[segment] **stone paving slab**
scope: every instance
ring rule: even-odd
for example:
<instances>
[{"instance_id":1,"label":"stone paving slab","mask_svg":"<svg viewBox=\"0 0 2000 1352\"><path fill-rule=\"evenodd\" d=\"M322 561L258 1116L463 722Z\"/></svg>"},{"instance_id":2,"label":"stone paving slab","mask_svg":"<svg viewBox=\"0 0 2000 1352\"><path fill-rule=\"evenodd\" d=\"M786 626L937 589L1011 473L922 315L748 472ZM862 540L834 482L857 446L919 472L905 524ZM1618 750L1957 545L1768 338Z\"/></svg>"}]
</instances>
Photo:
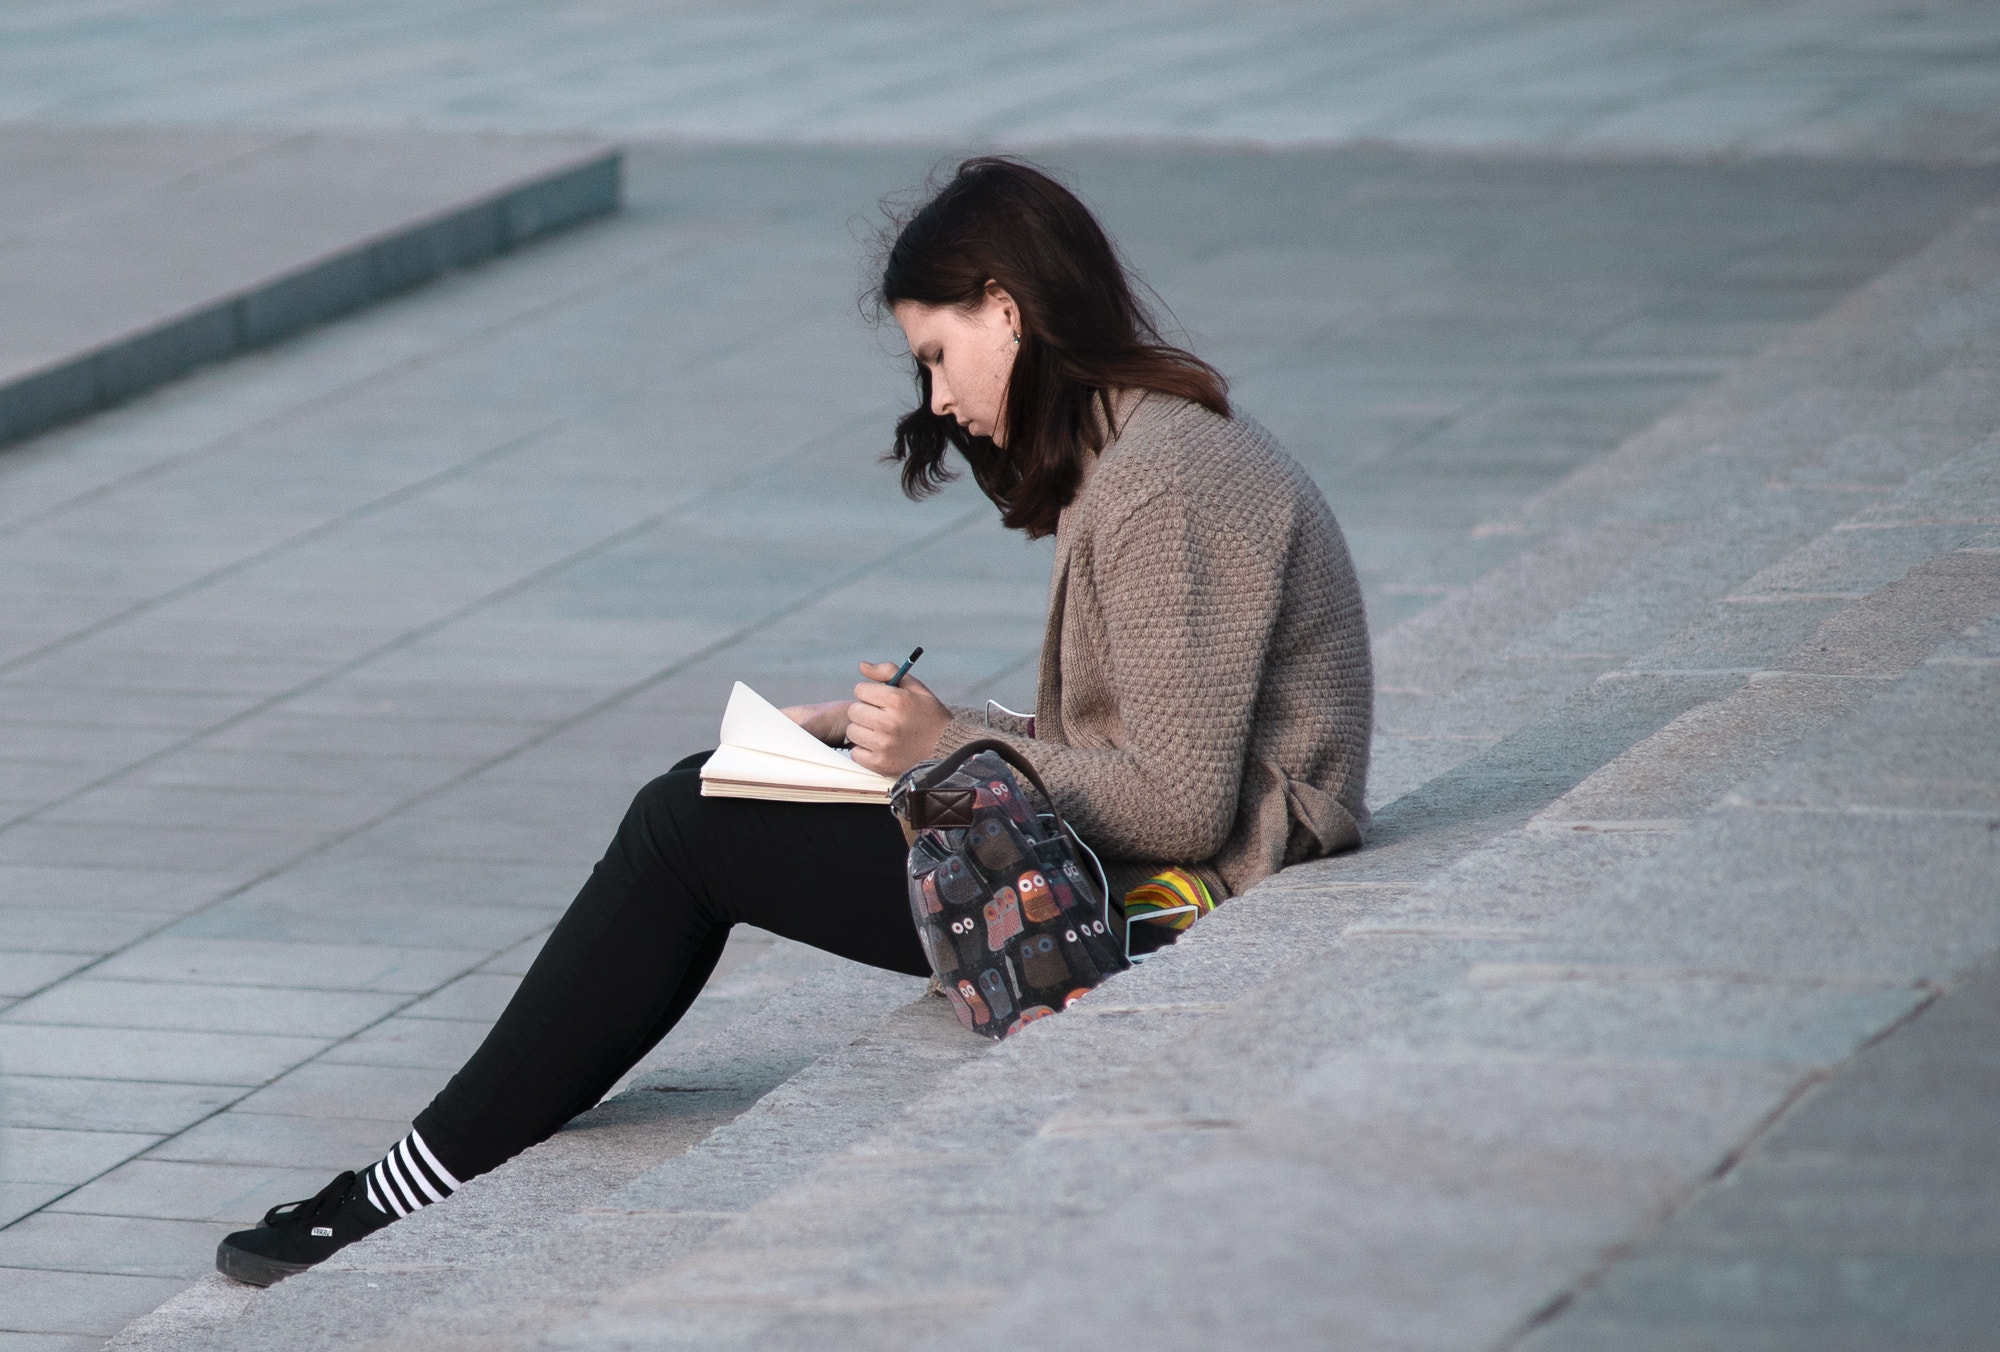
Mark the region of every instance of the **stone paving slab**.
<instances>
[{"instance_id":1,"label":"stone paving slab","mask_svg":"<svg viewBox=\"0 0 2000 1352\"><path fill-rule=\"evenodd\" d=\"M1993 218L1982 211L1908 265L1787 338L1629 443L1525 504L1519 516L1490 528L1523 546L1517 557L1388 637L1378 648L1378 758L1371 793L1390 799L1519 724L1491 721L1494 708L1511 706L1524 722L1573 685L1562 673L1589 678L1619 666L1755 671L1863 593L1802 591L1791 579L1812 576L1825 588L1829 556L1873 587L1911 564L1923 542L1908 530L1929 518L1888 507L1846 523L1857 530L1813 538L1913 470L1912 491L1921 501L1933 474L1979 444L2000 409L1982 372L1992 361L1997 336L1969 299L1992 293ZM1985 517L1974 511L1959 526L1933 526L1955 545ZM1926 308L1954 316L1948 324L1909 322ZM1704 622L1684 635L1673 632L1701 616Z\"/></svg>"},{"instance_id":2,"label":"stone paving slab","mask_svg":"<svg viewBox=\"0 0 2000 1352\"><path fill-rule=\"evenodd\" d=\"M517 1188L495 1174L473 1181L457 1195L466 1203L449 1233L474 1236L474 1252L460 1254L441 1269L423 1232L438 1222L423 1212L410 1220L414 1259L390 1261L403 1269L477 1273L499 1292L519 1283L521 1273L555 1262L592 1285L592 1274L616 1272L565 1246L566 1239L590 1239L565 1220L599 1210L631 1179L697 1145L709 1150L717 1130L760 1139L819 1131L830 1116L853 1133L880 1116L884 1107L866 1087L849 1084L828 1095L825 1087L844 1078L840 1069L821 1070L812 1085L796 1085L797 1072L831 1053L924 990L921 980L860 968L795 944L767 942L757 957L735 956L735 969L712 981L671 1041L628 1075L625 1089L510 1165L514 1177L532 1177L536 1204L523 1213ZM122 1335L138 1345L205 1346L217 1333L217 1323L241 1314L247 1289L220 1278L207 1279ZM923 1019L946 1062L968 1050L936 1024L936 1008L925 1006ZM401 1311L384 1303L351 1331L399 1328ZM771 1187L783 1174L761 1160L754 1144L744 1153ZM877 1065L876 1078L905 1076L908 1061L898 1056L894 1064ZM789 1151L794 1168L812 1167L811 1151Z\"/></svg>"},{"instance_id":3,"label":"stone paving slab","mask_svg":"<svg viewBox=\"0 0 2000 1352\"><path fill-rule=\"evenodd\" d=\"M0 1271L0 1290L10 1304L23 1312L18 1318L59 1335L75 1336L72 1346L98 1346L136 1316L144 1312L183 1285L179 1278L16 1269Z\"/></svg>"},{"instance_id":4,"label":"stone paving slab","mask_svg":"<svg viewBox=\"0 0 2000 1352\"><path fill-rule=\"evenodd\" d=\"M365 136L145 128L132 132L0 125L0 445L124 399L198 366L263 345L457 267L478 263L567 224L616 208L619 160L609 146L580 138Z\"/></svg>"},{"instance_id":5,"label":"stone paving slab","mask_svg":"<svg viewBox=\"0 0 2000 1352\"><path fill-rule=\"evenodd\" d=\"M1634 1251L1593 1280L1522 1345L1534 1349L1590 1346L1760 1348L1885 1346L1984 1347L1993 1345L1993 1278L2000 1264L2000 1199L1986 1183L1991 1171L1993 968L1991 957L1937 984L1942 996L1808 1093L1733 1167ZM1943 649L1897 690L1930 698L1882 698L1866 719L1840 729L1831 757L1787 778L1814 783L1844 770L1840 808L1852 812L1918 773L1955 782L1946 766L1991 767L1991 750L1976 735L1991 719L1990 667L1967 667L1967 659L1991 661L1995 623L1989 619ZM1932 959L1947 970L1994 942L1991 849L1972 878L1924 881L1925 892L1958 886L1987 932L1980 940ZM1896 850L1843 851L1840 870L1861 883L1914 876ZM1912 721L1975 735L1969 752L1940 738L1909 739ZM1886 750L1895 754L1894 776L1849 777ZM1793 796L1763 790L1738 805L1753 810ZM1960 817L1959 831L1990 834L1991 805L1985 819ZM1924 847L1962 853L1966 846L1933 836Z\"/></svg>"},{"instance_id":6,"label":"stone paving slab","mask_svg":"<svg viewBox=\"0 0 2000 1352\"><path fill-rule=\"evenodd\" d=\"M1322 0L1131 0L830 4L799 0L750 8L722 3L553 5L522 0L366 0L340 5L123 0L111 10L39 0L11 6L0 30L0 117L70 122L570 131L739 142L1050 144L1085 138L1154 138L1282 146L1370 139L1475 150L1552 149L1581 154L1797 154L1990 162L2000 150L2000 76L1990 55L2000 23L1983 0L1686 0L1668 7L1637 0L1444 0L1420 6ZM945 51L980 53L944 80L936 60Z\"/></svg>"}]
</instances>

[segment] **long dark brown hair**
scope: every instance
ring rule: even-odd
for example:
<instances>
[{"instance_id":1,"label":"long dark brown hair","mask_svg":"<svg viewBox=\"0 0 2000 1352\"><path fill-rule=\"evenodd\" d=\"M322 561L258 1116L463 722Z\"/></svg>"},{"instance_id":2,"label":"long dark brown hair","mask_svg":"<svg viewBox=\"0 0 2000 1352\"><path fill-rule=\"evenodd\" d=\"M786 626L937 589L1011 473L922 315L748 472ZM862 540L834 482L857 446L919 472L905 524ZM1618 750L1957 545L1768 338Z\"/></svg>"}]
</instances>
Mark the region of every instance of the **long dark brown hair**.
<instances>
[{"instance_id":1,"label":"long dark brown hair","mask_svg":"<svg viewBox=\"0 0 2000 1352\"><path fill-rule=\"evenodd\" d=\"M1226 381L1210 364L1163 340L1108 236L1078 197L1035 166L1011 157L983 156L963 161L952 178L895 228L874 300L883 314L900 302L976 309L992 282L1012 296L1022 327L1004 406L1004 447L930 411L931 375L921 361L914 363L920 403L897 422L891 459L900 464L903 489L912 498L928 497L955 476L945 463L946 447L957 448L985 494L1001 509L1003 524L1035 538L1050 534L1081 481L1085 457L1102 449L1113 389L1146 389L1176 395L1229 417Z\"/></svg>"}]
</instances>

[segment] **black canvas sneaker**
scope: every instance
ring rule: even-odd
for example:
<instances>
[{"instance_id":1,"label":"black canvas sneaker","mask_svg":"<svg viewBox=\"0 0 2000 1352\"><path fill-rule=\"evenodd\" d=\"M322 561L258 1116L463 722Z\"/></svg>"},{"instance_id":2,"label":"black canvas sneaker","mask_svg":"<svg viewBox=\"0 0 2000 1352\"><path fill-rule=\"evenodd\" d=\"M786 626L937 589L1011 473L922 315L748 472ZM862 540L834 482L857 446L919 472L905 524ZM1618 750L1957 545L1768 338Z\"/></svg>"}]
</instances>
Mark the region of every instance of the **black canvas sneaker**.
<instances>
[{"instance_id":1,"label":"black canvas sneaker","mask_svg":"<svg viewBox=\"0 0 2000 1352\"><path fill-rule=\"evenodd\" d=\"M350 1171L339 1175L315 1197L272 1208L256 1228L231 1233L217 1246L216 1267L224 1276L264 1288L321 1262L343 1247L389 1224L393 1218L376 1209L367 1199L365 1178Z\"/></svg>"}]
</instances>

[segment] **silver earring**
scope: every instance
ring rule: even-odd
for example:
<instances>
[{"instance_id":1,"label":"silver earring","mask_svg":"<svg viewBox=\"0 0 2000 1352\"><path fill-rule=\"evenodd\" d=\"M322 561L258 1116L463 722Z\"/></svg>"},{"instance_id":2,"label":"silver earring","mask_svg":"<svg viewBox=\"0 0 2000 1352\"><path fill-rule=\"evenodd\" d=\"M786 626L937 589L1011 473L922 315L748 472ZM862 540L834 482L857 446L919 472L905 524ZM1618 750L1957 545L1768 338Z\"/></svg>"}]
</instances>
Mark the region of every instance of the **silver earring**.
<instances>
[{"instance_id":1,"label":"silver earring","mask_svg":"<svg viewBox=\"0 0 2000 1352\"><path fill-rule=\"evenodd\" d=\"M1012 341L1013 345L1018 346L1020 342L1020 337L1019 333L1014 333L1012 336Z\"/></svg>"}]
</instances>

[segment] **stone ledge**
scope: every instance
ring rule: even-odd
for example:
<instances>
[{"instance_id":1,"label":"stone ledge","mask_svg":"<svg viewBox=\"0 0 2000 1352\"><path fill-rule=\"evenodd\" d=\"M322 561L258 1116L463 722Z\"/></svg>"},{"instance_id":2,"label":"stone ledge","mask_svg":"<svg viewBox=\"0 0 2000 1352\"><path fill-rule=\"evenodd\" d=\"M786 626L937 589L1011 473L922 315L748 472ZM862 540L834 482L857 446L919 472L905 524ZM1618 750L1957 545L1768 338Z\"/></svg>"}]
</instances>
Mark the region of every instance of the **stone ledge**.
<instances>
[{"instance_id":1,"label":"stone ledge","mask_svg":"<svg viewBox=\"0 0 2000 1352\"><path fill-rule=\"evenodd\" d=\"M279 135L233 132L12 127L0 130L0 171L13 201L0 204L0 293L10 298L0 318L0 446L133 396L209 363L265 345L460 267L482 262L558 229L618 208L622 152L604 142L582 138Z\"/></svg>"}]
</instances>

